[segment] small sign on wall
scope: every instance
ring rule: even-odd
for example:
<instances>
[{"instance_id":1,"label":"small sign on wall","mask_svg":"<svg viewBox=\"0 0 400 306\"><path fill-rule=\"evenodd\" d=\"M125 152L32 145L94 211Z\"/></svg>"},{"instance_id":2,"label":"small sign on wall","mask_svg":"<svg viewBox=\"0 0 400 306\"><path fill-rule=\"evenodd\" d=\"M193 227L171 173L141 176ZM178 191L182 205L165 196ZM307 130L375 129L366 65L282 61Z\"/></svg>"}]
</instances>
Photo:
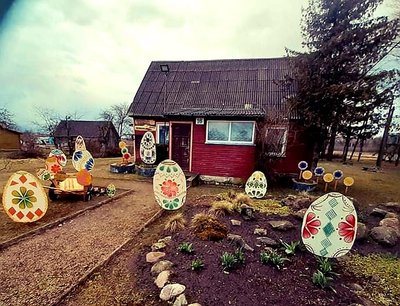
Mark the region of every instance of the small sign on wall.
<instances>
[{"instance_id":1,"label":"small sign on wall","mask_svg":"<svg viewBox=\"0 0 400 306\"><path fill-rule=\"evenodd\" d=\"M204 118L196 118L196 125L204 125Z\"/></svg>"}]
</instances>

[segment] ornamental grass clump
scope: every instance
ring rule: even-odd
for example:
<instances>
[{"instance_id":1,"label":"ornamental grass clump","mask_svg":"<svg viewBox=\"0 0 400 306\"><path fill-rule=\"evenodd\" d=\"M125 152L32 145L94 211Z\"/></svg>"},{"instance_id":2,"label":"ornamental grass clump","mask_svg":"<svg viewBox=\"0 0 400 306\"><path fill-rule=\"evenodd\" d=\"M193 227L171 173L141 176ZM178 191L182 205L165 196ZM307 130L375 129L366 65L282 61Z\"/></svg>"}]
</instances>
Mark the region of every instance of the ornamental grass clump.
<instances>
[{"instance_id":1,"label":"ornamental grass clump","mask_svg":"<svg viewBox=\"0 0 400 306\"><path fill-rule=\"evenodd\" d=\"M260 260L262 264L267 265L271 265L275 267L279 270L280 270L283 268L285 260L286 261L288 261L288 259L282 256L276 252L274 251L265 251L260 253Z\"/></svg>"},{"instance_id":2,"label":"ornamental grass clump","mask_svg":"<svg viewBox=\"0 0 400 306\"><path fill-rule=\"evenodd\" d=\"M330 284L333 279L330 277L325 275L324 273L319 270L316 270L318 271L314 273L312 277L312 280L313 284L323 289L329 288L333 289L332 288L330 285Z\"/></svg>"},{"instance_id":3,"label":"ornamental grass clump","mask_svg":"<svg viewBox=\"0 0 400 306\"><path fill-rule=\"evenodd\" d=\"M221 201L217 201L213 202L209 212L215 215L216 216L223 216L227 214L231 214L234 212L234 208L233 204L229 201L225 200L219 200Z\"/></svg>"},{"instance_id":4,"label":"ornamental grass clump","mask_svg":"<svg viewBox=\"0 0 400 306\"><path fill-rule=\"evenodd\" d=\"M251 206L252 200L247 194L243 193L239 193L233 201L232 204L233 202L234 209L240 213L241 211L241 206L244 204L250 206Z\"/></svg>"},{"instance_id":5,"label":"ornamental grass clump","mask_svg":"<svg viewBox=\"0 0 400 306\"><path fill-rule=\"evenodd\" d=\"M236 255L226 252L225 251L221 257L221 263L223 270L227 272L233 270L237 261L237 260L235 256Z\"/></svg>"},{"instance_id":6,"label":"ornamental grass clump","mask_svg":"<svg viewBox=\"0 0 400 306\"><path fill-rule=\"evenodd\" d=\"M217 217L210 214L204 213L199 213L194 215L191 222L191 228L197 237L203 240L220 240L226 237L227 233L227 228Z\"/></svg>"},{"instance_id":7,"label":"ornamental grass clump","mask_svg":"<svg viewBox=\"0 0 400 306\"><path fill-rule=\"evenodd\" d=\"M192 243L184 242L182 243L178 246L178 250L182 253L188 254L192 254L194 251L194 249Z\"/></svg>"},{"instance_id":8,"label":"ornamental grass clump","mask_svg":"<svg viewBox=\"0 0 400 306\"><path fill-rule=\"evenodd\" d=\"M171 232L175 232L177 231L185 228L187 222L186 221L182 213L178 213L178 214L172 216L168 219L164 228L164 229L169 231Z\"/></svg>"},{"instance_id":9,"label":"ornamental grass clump","mask_svg":"<svg viewBox=\"0 0 400 306\"><path fill-rule=\"evenodd\" d=\"M251 206L260 212L266 215L272 215L276 214L277 215L286 216L294 212L287 206L285 206L281 205L279 201L272 199L267 199L263 200L255 199L254 201L253 199Z\"/></svg>"},{"instance_id":10,"label":"ornamental grass clump","mask_svg":"<svg viewBox=\"0 0 400 306\"><path fill-rule=\"evenodd\" d=\"M286 255L290 256L294 256L298 247L300 243L299 241L293 241L289 243L283 242L285 241L280 240L281 243L283 247L283 249Z\"/></svg>"}]
</instances>

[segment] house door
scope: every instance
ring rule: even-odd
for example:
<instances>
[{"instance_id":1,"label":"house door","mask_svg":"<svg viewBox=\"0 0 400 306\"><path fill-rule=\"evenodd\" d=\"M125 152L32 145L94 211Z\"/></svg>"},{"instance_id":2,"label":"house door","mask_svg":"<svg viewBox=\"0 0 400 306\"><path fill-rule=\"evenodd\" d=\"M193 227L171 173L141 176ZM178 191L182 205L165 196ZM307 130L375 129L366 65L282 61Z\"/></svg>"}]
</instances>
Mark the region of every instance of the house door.
<instances>
[{"instance_id":1,"label":"house door","mask_svg":"<svg viewBox=\"0 0 400 306\"><path fill-rule=\"evenodd\" d=\"M171 156L173 160L177 162L182 169L183 170L189 171L190 165L190 148L191 138L190 140L191 134L191 123L172 123L172 136L170 139L172 145L171 150Z\"/></svg>"}]
</instances>

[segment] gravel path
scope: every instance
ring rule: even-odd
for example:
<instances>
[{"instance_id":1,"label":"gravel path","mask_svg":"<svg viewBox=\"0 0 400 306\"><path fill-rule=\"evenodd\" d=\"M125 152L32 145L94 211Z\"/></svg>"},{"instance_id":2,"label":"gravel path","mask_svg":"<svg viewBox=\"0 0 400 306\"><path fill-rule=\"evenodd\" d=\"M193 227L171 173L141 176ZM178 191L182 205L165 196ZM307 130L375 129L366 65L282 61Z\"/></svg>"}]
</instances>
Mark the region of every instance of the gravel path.
<instances>
[{"instance_id":1,"label":"gravel path","mask_svg":"<svg viewBox=\"0 0 400 306\"><path fill-rule=\"evenodd\" d=\"M133 188L135 192L125 197L85 213L59 227L51 229L39 235L28 238L0 252L0 305L31 305L50 305L55 302L60 294L74 283L88 271L102 261L115 249L134 234L159 208L154 199L151 184L143 182L135 182Z\"/></svg>"}]
</instances>

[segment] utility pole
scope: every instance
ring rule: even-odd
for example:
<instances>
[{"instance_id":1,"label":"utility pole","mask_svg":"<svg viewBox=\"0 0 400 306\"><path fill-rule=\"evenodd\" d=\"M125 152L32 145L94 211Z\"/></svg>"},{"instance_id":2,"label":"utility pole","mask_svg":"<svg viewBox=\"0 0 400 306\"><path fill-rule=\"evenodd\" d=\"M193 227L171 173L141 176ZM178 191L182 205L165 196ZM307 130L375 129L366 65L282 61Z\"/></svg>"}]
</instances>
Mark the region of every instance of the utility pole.
<instances>
[{"instance_id":1,"label":"utility pole","mask_svg":"<svg viewBox=\"0 0 400 306\"><path fill-rule=\"evenodd\" d=\"M393 104L389 109L388 114L387 120L385 124L384 134L383 134L381 142L377 160L376 162L376 166L377 168L381 168L381 167L383 156L386 146L389 132L391 123L392 121L393 115L395 108Z\"/></svg>"}]
</instances>

